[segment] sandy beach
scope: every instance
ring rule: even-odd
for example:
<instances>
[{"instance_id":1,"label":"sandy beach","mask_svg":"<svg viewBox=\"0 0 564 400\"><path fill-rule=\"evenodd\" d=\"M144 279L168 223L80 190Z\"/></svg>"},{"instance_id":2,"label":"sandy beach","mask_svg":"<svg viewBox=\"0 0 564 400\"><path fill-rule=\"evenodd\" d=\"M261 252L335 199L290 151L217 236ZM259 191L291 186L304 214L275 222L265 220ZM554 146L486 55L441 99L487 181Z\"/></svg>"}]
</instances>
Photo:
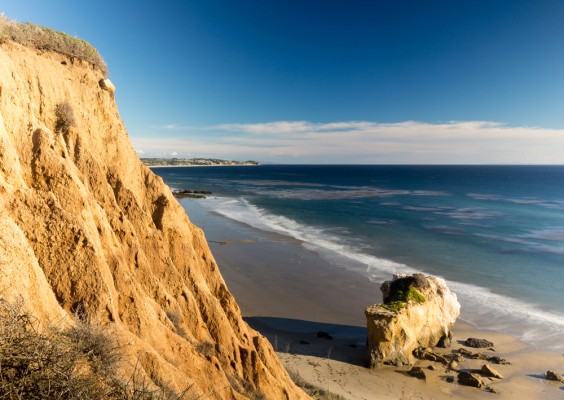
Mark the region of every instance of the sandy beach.
<instances>
[{"instance_id":1,"label":"sandy beach","mask_svg":"<svg viewBox=\"0 0 564 400\"><path fill-rule=\"evenodd\" d=\"M434 349L441 354L449 354L463 346L462 342L469 337L485 338L494 343L494 351L483 351L489 355L496 355L512 363L507 365L492 365L503 375L504 379L484 378L485 383L498 394L456 384L456 373L437 362L421 360L414 365L424 368L427 378L424 382L406 374L411 366L400 367L386 366L376 369L365 368L367 352L364 307L382 301L378 283L371 282L362 274L332 265L313 252L303 247L299 241L273 233L267 233L204 211L199 207L191 206L190 200L182 200L192 221L203 228L213 253L230 290L235 297L248 323L271 341L285 367L309 383L349 399L555 399L564 398L564 384L545 380L544 374L548 369L564 373L564 355L555 353L540 351L512 336L487 330L479 330L459 320L453 330L453 346L449 349ZM482 360L465 359L459 363L459 370L480 369L486 362ZM333 339L317 337L319 331L327 332ZM465 348L475 353L481 350Z\"/></svg>"}]
</instances>

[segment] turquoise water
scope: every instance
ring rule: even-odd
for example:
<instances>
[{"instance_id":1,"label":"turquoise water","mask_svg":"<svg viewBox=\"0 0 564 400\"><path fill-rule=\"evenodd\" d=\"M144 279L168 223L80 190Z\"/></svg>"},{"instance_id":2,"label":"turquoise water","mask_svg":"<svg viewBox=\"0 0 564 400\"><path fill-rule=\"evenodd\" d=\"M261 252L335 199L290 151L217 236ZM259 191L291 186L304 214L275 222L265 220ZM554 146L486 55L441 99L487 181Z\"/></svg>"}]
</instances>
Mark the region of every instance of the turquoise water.
<instances>
[{"instance_id":1,"label":"turquoise water","mask_svg":"<svg viewBox=\"0 0 564 400\"><path fill-rule=\"evenodd\" d=\"M255 167L154 168L171 188L213 191L214 197L199 204L226 217L263 230L272 231L302 240L305 247L318 253L333 264L362 273L376 283L391 278L392 273L417 271L442 276L457 294L462 305L462 318L480 327L506 331L542 347L564 348L564 166L309 166L272 165Z\"/></svg>"}]
</instances>

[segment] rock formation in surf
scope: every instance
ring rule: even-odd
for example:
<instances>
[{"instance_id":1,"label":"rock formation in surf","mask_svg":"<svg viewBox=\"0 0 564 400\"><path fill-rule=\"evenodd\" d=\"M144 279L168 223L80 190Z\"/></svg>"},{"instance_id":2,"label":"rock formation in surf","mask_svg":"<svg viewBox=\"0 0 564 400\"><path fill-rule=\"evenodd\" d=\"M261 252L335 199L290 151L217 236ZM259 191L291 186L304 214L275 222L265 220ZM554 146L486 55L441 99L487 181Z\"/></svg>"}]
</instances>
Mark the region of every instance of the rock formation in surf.
<instances>
[{"instance_id":1,"label":"rock formation in surf","mask_svg":"<svg viewBox=\"0 0 564 400\"><path fill-rule=\"evenodd\" d=\"M365 313L367 319L368 335L369 362L372 367L382 364L403 365L413 364L415 360L413 352L417 350L435 347L441 340L451 336L450 331L460 311L460 305L457 300L456 294L450 291L443 279L431 276L425 276L421 274L407 275L394 275L393 280L384 282L381 287L384 303L370 306L366 308Z\"/></svg>"},{"instance_id":2,"label":"rock formation in surf","mask_svg":"<svg viewBox=\"0 0 564 400\"><path fill-rule=\"evenodd\" d=\"M72 324L77 310L113 331L129 357L129 365L136 365L154 385L178 392L190 387L190 397L211 399L242 399L263 396L269 399L289 399L308 398L290 379L267 340L244 322L237 304L226 286L201 230L192 224L164 182L139 161L116 108L112 86L104 80L104 74L87 62L60 54L24 46L4 38L0 43L0 294L3 299L22 298L27 308L43 323Z\"/></svg>"}]
</instances>

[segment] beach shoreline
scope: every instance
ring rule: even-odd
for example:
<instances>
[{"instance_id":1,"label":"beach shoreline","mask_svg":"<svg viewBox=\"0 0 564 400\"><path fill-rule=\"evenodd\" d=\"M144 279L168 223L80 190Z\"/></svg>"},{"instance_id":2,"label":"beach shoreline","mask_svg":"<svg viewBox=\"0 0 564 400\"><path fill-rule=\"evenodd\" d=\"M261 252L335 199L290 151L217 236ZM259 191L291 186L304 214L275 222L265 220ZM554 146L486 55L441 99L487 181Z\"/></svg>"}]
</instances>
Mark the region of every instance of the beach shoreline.
<instances>
[{"instance_id":1,"label":"beach shoreline","mask_svg":"<svg viewBox=\"0 0 564 400\"><path fill-rule=\"evenodd\" d=\"M379 284L371 282L362 274L332 265L314 252L303 247L301 241L273 233L264 232L213 213L207 213L182 201L191 219L203 228L211 249L229 289L236 299L247 322L255 329L269 339L287 369L312 384L350 399L446 399L451 398L472 399L491 398L492 394L485 391L448 382L449 377L456 380L456 373L439 364L428 361L419 361L415 364L424 368L428 377L425 382L406 375L410 367L385 366L377 369L366 369L366 322L363 312L366 306L381 302ZM512 365L494 365L505 378L501 380L487 380L487 384L495 390L499 399L553 399L563 395L564 385L547 381L543 375L549 368L563 373L564 358L561 354L538 350L510 335L477 328L459 319L453 328L453 347L442 352L448 354L462 346L462 342L468 337L486 338L495 344L495 355L508 360ZM468 370L479 369L485 362L481 360L465 360L460 363L460 369ZM319 331L328 332L333 340L316 337Z\"/></svg>"}]
</instances>

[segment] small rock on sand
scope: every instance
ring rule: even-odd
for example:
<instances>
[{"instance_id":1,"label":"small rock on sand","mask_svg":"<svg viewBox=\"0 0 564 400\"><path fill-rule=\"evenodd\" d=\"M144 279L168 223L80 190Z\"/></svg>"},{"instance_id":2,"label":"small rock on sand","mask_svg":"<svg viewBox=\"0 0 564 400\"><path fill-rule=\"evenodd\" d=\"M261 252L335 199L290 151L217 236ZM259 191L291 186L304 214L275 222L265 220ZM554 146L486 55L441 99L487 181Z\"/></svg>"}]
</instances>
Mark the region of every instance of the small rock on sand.
<instances>
[{"instance_id":1,"label":"small rock on sand","mask_svg":"<svg viewBox=\"0 0 564 400\"><path fill-rule=\"evenodd\" d=\"M564 383L564 379L561 374L557 373L556 371L548 370L545 374L546 379L548 380L562 382Z\"/></svg>"},{"instance_id":2,"label":"small rock on sand","mask_svg":"<svg viewBox=\"0 0 564 400\"><path fill-rule=\"evenodd\" d=\"M493 343L485 339L473 338L468 338L464 343L464 345L469 347L476 348L487 348L492 347L495 345Z\"/></svg>"},{"instance_id":3,"label":"small rock on sand","mask_svg":"<svg viewBox=\"0 0 564 400\"><path fill-rule=\"evenodd\" d=\"M480 377L480 376L474 373L469 372L465 371L463 371L458 374L458 383L462 385L470 386L478 388L482 388L485 387L485 384Z\"/></svg>"},{"instance_id":4,"label":"small rock on sand","mask_svg":"<svg viewBox=\"0 0 564 400\"><path fill-rule=\"evenodd\" d=\"M489 361L494 363L495 364L499 364L506 365L511 364L510 362L498 356L493 356L489 358Z\"/></svg>"},{"instance_id":5,"label":"small rock on sand","mask_svg":"<svg viewBox=\"0 0 564 400\"><path fill-rule=\"evenodd\" d=\"M496 370L491 366L487 364L484 364L481 369L482 374L489 377L495 377L493 378L503 379L503 376Z\"/></svg>"},{"instance_id":6,"label":"small rock on sand","mask_svg":"<svg viewBox=\"0 0 564 400\"><path fill-rule=\"evenodd\" d=\"M426 375L422 368L420 367L413 367L407 372L410 376L418 378L416 379L426 380Z\"/></svg>"}]
</instances>

